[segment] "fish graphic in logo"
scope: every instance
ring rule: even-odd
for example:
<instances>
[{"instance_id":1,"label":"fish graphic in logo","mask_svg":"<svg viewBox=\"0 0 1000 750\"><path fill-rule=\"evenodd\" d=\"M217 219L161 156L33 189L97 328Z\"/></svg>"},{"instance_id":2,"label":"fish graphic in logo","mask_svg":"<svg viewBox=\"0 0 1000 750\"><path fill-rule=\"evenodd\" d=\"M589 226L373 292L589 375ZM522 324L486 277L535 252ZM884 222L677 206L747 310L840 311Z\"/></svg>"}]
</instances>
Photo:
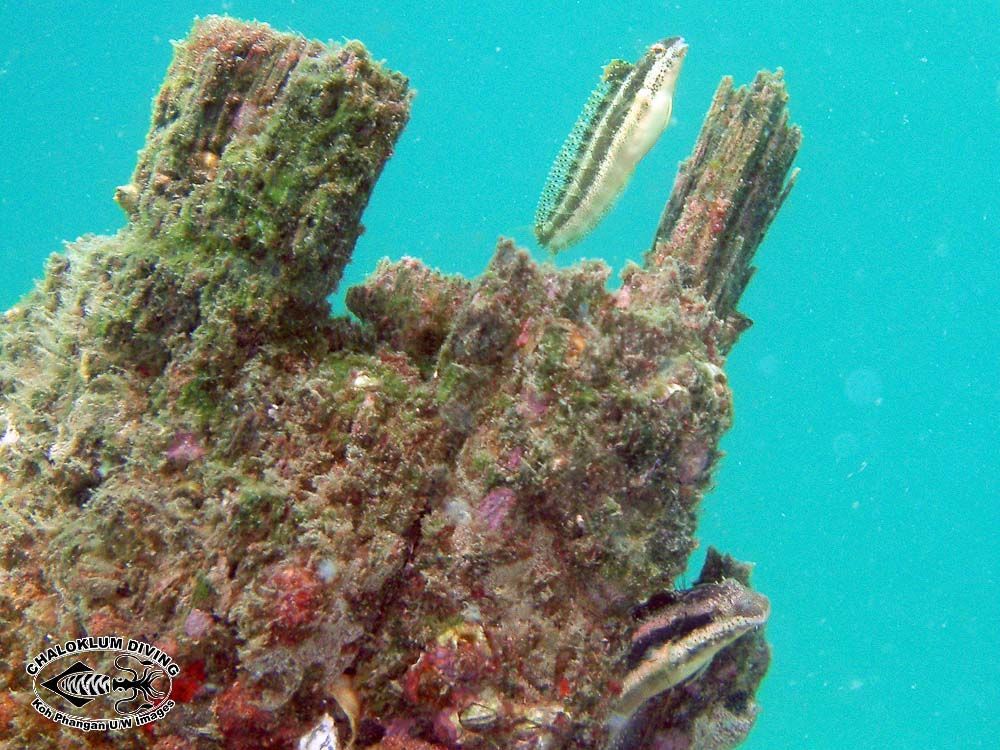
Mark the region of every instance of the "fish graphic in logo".
<instances>
[{"instance_id":1,"label":"fish graphic in logo","mask_svg":"<svg viewBox=\"0 0 1000 750\"><path fill-rule=\"evenodd\" d=\"M81 661L77 661L57 675L39 684L57 694L78 709L97 698L127 692L127 696L115 701L114 708L119 715L139 714L153 707L154 703L165 697L167 693L155 688L153 682L167 675L150 660L142 660L124 652L116 657L114 664L119 671L131 674L129 678L115 677L97 672ZM138 671L126 665L129 660L136 662L143 671L141 677ZM141 697L146 699L130 711L127 706Z\"/></svg>"}]
</instances>

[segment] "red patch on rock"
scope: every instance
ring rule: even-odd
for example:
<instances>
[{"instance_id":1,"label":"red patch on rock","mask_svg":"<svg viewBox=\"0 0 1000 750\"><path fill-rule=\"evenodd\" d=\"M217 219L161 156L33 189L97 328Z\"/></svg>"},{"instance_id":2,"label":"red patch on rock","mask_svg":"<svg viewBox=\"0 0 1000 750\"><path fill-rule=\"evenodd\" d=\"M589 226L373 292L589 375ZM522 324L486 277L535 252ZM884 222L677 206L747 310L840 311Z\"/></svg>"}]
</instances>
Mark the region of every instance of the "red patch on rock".
<instances>
[{"instance_id":1,"label":"red patch on rock","mask_svg":"<svg viewBox=\"0 0 1000 750\"><path fill-rule=\"evenodd\" d=\"M238 681L217 698L213 707L217 722L224 739L224 746L229 750L245 750L269 746L262 743L262 739L271 733L275 719L272 713L265 710L259 706L250 690L246 689Z\"/></svg>"},{"instance_id":2,"label":"red patch on rock","mask_svg":"<svg viewBox=\"0 0 1000 750\"><path fill-rule=\"evenodd\" d=\"M403 692L407 700L415 705L420 705L440 711L473 699L478 695L484 679L497 670L497 666L487 641L457 636L454 641L444 644L436 644L429 646L403 677Z\"/></svg>"},{"instance_id":3,"label":"red patch on rock","mask_svg":"<svg viewBox=\"0 0 1000 750\"><path fill-rule=\"evenodd\" d=\"M272 575L267 586L274 594L271 622L271 632L274 637L283 642L293 642L301 639L312 627L318 616L322 601L322 582L311 569L294 565L279 570Z\"/></svg>"},{"instance_id":4,"label":"red patch on rock","mask_svg":"<svg viewBox=\"0 0 1000 750\"><path fill-rule=\"evenodd\" d=\"M557 688L557 693L560 700L567 698L571 693L571 687L569 681L566 677L561 677L558 681L556 686Z\"/></svg>"},{"instance_id":5,"label":"red patch on rock","mask_svg":"<svg viewBox=\"0 0 1000 750\"><path fill-rule=\"evenodd\" d=\"M206 681L205 664L203 660L197 660L185 666L179 674L173 680L171 693L170 697L178 703L189 703L194 698Z\"/></svg>"},{"instance_id":6,"label":"red patch on rock","mask_svg":"<svg viewBox=\"0 0 1000 750\"><path fill-rule=\"evenodd\" d=\"M87 633L91 636L95 637L113 635L128 631L128 624L107 606L93 612L87 620Z\"/></svg>"}]
</instances>

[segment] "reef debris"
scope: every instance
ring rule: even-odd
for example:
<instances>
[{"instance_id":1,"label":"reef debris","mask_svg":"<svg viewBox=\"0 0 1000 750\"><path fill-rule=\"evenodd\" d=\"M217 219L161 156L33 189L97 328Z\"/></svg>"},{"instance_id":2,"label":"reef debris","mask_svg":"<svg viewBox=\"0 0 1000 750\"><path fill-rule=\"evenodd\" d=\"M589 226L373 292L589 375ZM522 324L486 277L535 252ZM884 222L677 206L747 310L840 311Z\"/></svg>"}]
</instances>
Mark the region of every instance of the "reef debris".
<instances>
[{"instance_id":1,"label":"reef debris","mask_svg":"<svg viewBox=\"0 0 1000 750\"><path fill-rule=\"evenodd\" d=\"M787 124L781 77L763 73L748 91L722 86L644 264L628 267L621 290L607 290L608 266L596 261L557 270L503 239L480 278L447 277L410 258L384 263L346 298L357 319L331 319L327 303L361 230L360 214L409 114L407 80L374 61L359 42L332 47L230 19L208 18L176 50L135 175L116 195L130 222L116 237L83 237L49 260L43 280L0 321L0 652L4 748L285 749L324 744L388 750L603 748L626 679L635 605L672 586L696 545L697 512L733 413L723 357L749 322L735 311L753 252L788 189L783 182L799 133ZM153 644L177 663L172 711L142 731L111 734L60 727L32 710L25 660L53 641L118 633ZM698 678L666 685L629 716L629 747L730 747L745 735L757 711L752 697L768 663L762 632L750 631L718 653ZM749 586L748 569L711 553L699 584Z\"/></svg>"},{"instance_id":2,"label":"reef debris","mask_svg":"<svg viewBox=\"0 0 1000 750\"><path fill-rule=\"evenodd\" d=\"M801 129L789 123L788 98L781 68L774 74L761 70L750 87L734 88L732 79L726 76L720 83L692 155L681 166L647 258L647 265L658 267L671 262L684 277L686 286L698 289L729 330L719 338L727 350L750 323L735 308L754 271L750 264L767 230L797 179L798 169L790 170L802 140Z\"/></svg>"}]
</instances>

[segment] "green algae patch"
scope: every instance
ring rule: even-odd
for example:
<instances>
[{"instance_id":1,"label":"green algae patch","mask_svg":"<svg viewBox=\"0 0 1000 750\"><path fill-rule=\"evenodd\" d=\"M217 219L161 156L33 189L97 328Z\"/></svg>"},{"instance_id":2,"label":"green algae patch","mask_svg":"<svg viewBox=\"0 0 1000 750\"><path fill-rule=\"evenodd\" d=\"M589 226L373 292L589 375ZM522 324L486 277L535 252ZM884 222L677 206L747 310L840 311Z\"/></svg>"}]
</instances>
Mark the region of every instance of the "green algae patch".
<instances>
[{"instance_id":1,"label":"green algae patch","mask_svg":"<svg viewBox=\"0 0 1000 750\"><path fill-rule=\"evenodd\" d=\"M291 35L275 33L265 26L212 17L196 25L190 39L177 46L167 82L156 99L151 130L131 183L118 190L131 221L179 244L210 247L217 263L220 249L249 261L261 278L273 278L268 287L260 287L258 304L320 305L337 284L361 230L360 215L395 140L408 118L409 98L406 79L376 63L358 41L332 48Z\"/></svg>"}]
</instances>

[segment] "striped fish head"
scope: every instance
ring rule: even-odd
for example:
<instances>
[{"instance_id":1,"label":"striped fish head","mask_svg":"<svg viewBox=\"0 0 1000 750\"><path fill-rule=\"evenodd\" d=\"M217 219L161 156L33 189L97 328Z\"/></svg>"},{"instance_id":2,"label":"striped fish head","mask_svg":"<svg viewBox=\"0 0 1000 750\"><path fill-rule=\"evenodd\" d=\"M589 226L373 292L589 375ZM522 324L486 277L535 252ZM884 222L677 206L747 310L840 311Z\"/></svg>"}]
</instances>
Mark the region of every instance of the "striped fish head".
<instances>
[{"instance_id":1,"label":"striped fish head","mask_svg":"<svg viewBox=\"0 0 1000 750\"><path fill-rule=\"evenodd\" d=\"M643 58L636 65L637 69L646 69L643 84L653 98L666 98L671 101L682 65L687 52L688 46L682 37L672 37L657 42L650 46Z\"/></svg>"},{"instance_id":2,"label":"striped fish head","mask_svg":"<svg viewBox=\"0 0 1000 750\"><path fill-rule=\"evenodd\" d=\"M748 632L765 624L770 614L770 604L767 597L744 586L734 579L725 579L721 582L699 585L692 589L674 593L673 601L645 621L633 635L632 648L629 655L630 666L635 666L664 644L671 644L672 659L697 662L707 652L713 653Z\"/></svg>"},{"instance_id":3,"label":"striped fish head","mask_svg":"<svg viewBox=\"0 0 1000 750\"><path fill-rule=\"evenodd\" d=\"M615 712L622 719L629 717L648 699L686 681L706 669L717 653L745 634L765 625L770 613L770 603L766 597L744 586L734 579L725 579L721 582L704 584L687 591L673 592L662 608L650 615L634 633L627 661L628 670Z\"/></svg>"}]
</instances>

